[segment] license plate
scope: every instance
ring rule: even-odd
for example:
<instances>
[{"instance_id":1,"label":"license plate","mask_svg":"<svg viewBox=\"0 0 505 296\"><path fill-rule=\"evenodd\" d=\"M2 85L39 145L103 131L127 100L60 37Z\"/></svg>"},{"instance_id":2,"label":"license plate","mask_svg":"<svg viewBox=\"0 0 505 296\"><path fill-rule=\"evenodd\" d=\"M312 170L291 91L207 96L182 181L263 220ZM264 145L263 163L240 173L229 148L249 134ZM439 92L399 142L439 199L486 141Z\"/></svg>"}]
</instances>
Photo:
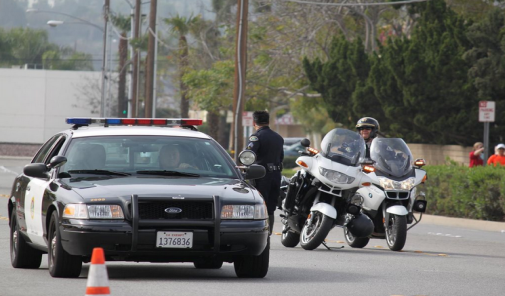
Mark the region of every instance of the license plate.
<instances>
[{"instance_id":1,"label":"license plate","mask_svg":"<svg viewBox=\"0 0 505 296\"><path fill-rule=\"evenodd\" d=\"M161 248L192 248L193 244L193 232L176 232L162 231L158 231L156 241L156 247Z\"/></svg>"}]
</instances>

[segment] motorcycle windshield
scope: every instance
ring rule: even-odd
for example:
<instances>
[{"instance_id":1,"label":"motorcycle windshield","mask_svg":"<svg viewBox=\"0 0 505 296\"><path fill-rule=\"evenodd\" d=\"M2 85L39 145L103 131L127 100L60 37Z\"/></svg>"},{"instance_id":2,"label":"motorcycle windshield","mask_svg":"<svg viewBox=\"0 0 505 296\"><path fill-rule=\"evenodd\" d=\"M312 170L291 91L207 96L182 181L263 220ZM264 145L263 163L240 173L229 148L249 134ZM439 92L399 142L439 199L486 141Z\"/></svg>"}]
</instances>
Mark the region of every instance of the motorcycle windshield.
<instances>
[{"instance_id":1,"label":"motorcycle windshield","mask_svg":"<svg viewBox=\"0 0 505 296\"><path fill-rule=\"evenodd\" d=\"M350 166L356 166L363 160L366 154L366 146L362 137L356 132L345 129L336 128L326 134L321 143L321 155L335 162Z\"/></svg>"},{"instance_id":2,"label":"motorcycle windshield","mask_svg":"<svg viewBox=\"0 0 505 296\"><path fill-rule=\"evenodd\" d=\"M370 158L376 162L374 165L376 169L388 175L395 177L402 177L409 173L412 169L412 163L413 157L410 150L405 142L399 138L375 138L372 142L370 149Z\"/></svg>"}]
</instances>

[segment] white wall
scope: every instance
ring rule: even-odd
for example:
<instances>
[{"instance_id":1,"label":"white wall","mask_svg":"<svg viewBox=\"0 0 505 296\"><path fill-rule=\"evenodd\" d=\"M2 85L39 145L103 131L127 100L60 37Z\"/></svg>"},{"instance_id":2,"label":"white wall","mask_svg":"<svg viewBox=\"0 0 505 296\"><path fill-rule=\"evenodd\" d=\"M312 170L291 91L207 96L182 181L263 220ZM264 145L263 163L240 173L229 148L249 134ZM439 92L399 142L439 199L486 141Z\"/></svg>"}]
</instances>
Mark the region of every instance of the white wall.
<instances>
[{"instance_id":1,"label":"white wall","mask_svg":"<svg viewBox=\"0 0 505 296\"><path fill-rule=\"evenodd\" d=\"M44 142L56 133L69 127L65 122L65 117L87 117L91 116L98 117L97 114L92 114L90 105L81 93L83 89L93 87L92 85L100 85L101 72L58 71L13 69L0 69L0 143L29 143L40 144ZM90 86L90 81L98 81Z\"/></svg>"}]
</instances>

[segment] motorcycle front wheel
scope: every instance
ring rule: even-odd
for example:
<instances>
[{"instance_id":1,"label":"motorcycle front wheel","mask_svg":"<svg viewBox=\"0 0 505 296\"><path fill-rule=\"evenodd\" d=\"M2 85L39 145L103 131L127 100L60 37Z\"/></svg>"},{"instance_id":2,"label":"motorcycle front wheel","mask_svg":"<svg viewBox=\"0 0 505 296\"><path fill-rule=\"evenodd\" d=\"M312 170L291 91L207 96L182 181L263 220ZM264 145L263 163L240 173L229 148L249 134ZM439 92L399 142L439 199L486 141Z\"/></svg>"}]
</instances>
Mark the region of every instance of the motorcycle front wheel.
<instances>
[{"instance_id":1,"label":"motorcycle front wheel","mask_svg":"<svg viewBox=\"0 0 505 296\"><path fill-rule=\"evenodd\" d=\"M407 234L407 221L406 216L392 215L392 213L389 217L389 225L385 227L386 240L389 248L393 251L398 251L402 250L406 242Z\"/></svg>"},{"instance_id":2,"label":"motorcycle front wheel","mask_svg":"<svg viewBox=\"0 0 505 296\"><path fill-rule=\"evenodd\" d=\"M344 228L344 233L346 241L350 247L355 248L364 248L368 243L370 239L367 237L361 237L363 238L356 237L351 233L350 232L347 228Z\"/></svg>"},{"instance_id":3,"label":"motorcycle front wheel","mask_svg":"<svg viewBox=\"0 0 505 296\"><path fill-rule=\"evenodd\" d=\"M300 238L300 244L304 250L312 250L317 248L325 239L332 227L333 223L333 219L317 211L312 213L312 222L313 223L309 224L309 219L306 221L304 226L303 226Z\"/></svg>"}]
</instances>

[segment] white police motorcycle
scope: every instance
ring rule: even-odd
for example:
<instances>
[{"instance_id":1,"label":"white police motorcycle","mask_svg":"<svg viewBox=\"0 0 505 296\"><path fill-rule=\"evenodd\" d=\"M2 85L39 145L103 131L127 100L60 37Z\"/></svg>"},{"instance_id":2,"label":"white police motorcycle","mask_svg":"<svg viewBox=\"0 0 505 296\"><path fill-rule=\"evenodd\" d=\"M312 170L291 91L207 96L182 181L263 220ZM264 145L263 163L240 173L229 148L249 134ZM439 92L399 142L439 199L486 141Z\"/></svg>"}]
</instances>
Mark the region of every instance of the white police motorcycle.
<instances>
[{"instance_id":1,"label":"white police motorcycle","mask_svg":"<svg viewBox=\"0 0 505 296\"><path fill-rule=\"evenodd\" d=\"M423 192L418 193L417 186L425 182L428 174L420 168L426 164L422 158L414 161L410 150L404 141L398 138L375 138L372 142L370 149L371 163L364 163L362 172L367 178L360 178L360 187L355 194L363 199L362 211L374 221L374 231L369 237L357 237L348 229L344 229L345 238L349 246L356 248L362 248L366 246L371 238L386 239L389 248L394 251L401 251L405 244L408 230L419 223L426 208L427 203ZM419 220L413 214L414 210L420 213ZM411 224L416 222L408 228L406 224Z\"/></svg>"},{"instance_id":2,"label":"white police motorcycle","mask_svg":"<svg viewBox=\"0 0 505 296\"><path fill-rule=\"evenodd\" d=\"M283 215L281 214L283 226L281 242L285 247L294 247L300 243L305 250L312 250L323 244L328 248L324 241L331 229L336 226L345 228L355 239L366 238L372 234L373 224L369 217L361 213L362 196L355 194L361 183L361 178L368 178L361 170L361 164L364 160L366 152L364 141L360 135L352 131L338 128L329 132L323 139L321 143L321 151L309 147L310 143L308 139L304 139L301 143L306 149L295 162L301 169L281 186L281 196L285 196L282 202Z\"/></svg>"}]
</instances>

